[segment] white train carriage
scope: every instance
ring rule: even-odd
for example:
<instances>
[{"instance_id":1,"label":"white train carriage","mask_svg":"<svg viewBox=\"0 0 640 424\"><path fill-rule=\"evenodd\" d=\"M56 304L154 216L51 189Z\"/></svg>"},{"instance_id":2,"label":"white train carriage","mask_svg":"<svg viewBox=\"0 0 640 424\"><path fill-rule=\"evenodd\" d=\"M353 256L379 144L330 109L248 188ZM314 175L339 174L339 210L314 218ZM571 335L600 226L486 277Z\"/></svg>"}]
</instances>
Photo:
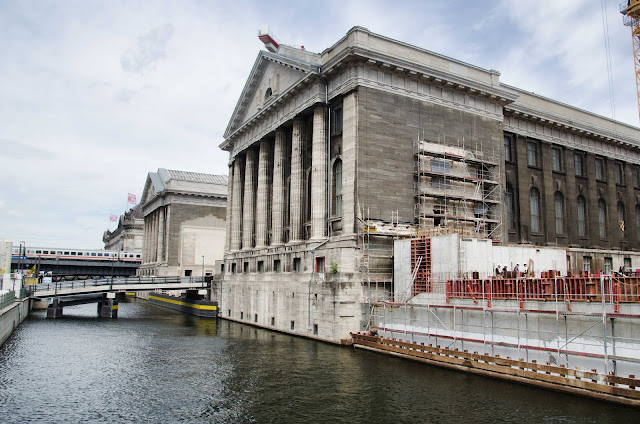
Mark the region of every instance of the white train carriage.
<instances>
[{"instance_id":1,"label":"white train carriage","mask_svg":"<svg viewBox=\"0 0 640 424\"><path fill-rule=\"evenodd\" d=\"M75 260L111 261L132 262L141 262L141 252L137 251L112 251L93 249L45 248L47 247L28 247L21 252L19 247L14 246L12 255L16 260L21 253L27 258L37 258Z\"/></svg>"}]
</instances>

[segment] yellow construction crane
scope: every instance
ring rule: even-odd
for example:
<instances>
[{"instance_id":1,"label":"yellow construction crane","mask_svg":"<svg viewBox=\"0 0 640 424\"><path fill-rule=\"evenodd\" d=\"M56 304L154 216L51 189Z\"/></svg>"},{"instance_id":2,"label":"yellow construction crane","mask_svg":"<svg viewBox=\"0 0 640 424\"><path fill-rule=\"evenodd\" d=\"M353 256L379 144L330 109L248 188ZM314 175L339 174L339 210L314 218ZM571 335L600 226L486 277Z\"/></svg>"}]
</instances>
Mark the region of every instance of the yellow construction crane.
<instances>
[{"instance_id":1,"label":"yellow construction crane","mask_svg":"<svg viewBox=\"0 0 640 424\"><path fill-rule=\"evenodd\" d=\"M640 0L628 0L620 4L620 12L624 15L623 20L625 26L631 26L634 54L634 58L636 83L639 111L640 113Z\"/></svg>"}]
</instances>

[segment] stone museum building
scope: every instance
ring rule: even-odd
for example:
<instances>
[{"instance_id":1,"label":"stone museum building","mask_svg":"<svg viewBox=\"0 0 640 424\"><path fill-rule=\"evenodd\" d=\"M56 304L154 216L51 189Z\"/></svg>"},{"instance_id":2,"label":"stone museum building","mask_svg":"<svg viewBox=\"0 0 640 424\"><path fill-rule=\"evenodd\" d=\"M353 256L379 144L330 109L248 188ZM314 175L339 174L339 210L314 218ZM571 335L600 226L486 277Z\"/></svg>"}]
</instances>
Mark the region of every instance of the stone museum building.
<instances>
[{"instance_id":1,"label":"stone museum building","mask_svg":"<svg viewBox=\"0 0 640 424\"><path fill-rule=\"evenodd\" d=\"M137 272L142 276L189 276L212 275L215 271L215 261L222 259L224 254L227 184L227 176L170 170L161 168L156 172L148 173L140 204L144 220L142 264Z\"/></svg>"},{"instance_id":2,"label":"stone museum building","mask_svg":"<svg viewBox=\"0 0 640 424\"><path fill-rule=\"evenodd\" d=\"M640 129L501 83L499 71L485 69L355 27L320 54L276 43L267 32L259 34L269 50L259 52L226 130L221 148L229 152L228 199L224 272L220 294L222 317L334 342L348 340L350 331L367 327L366 301L392 290L394 239L422 233L456 232L463 236L490 239L493 243L559 247L566 250L566 269L576 272L640 267ZM159 263L173 256L162 246L162 224L171 214L153 201L151 173L144 192L145 236L161 241L145 249L146 263Z\"/></svg>"},{"instance_id":3,"label":"stone museum building","mask_svg":"<svg viewBox=\"0 0 640 424\"><path fill-rule=\"evenodd\" d=\"M144 219L142 215L142 208L138 204L123 214L119 216L117 228L112 231L108 230L104 232L103 236L104 250L135 252L142 252L143 245Z\"/></svg>"}]
</instances>

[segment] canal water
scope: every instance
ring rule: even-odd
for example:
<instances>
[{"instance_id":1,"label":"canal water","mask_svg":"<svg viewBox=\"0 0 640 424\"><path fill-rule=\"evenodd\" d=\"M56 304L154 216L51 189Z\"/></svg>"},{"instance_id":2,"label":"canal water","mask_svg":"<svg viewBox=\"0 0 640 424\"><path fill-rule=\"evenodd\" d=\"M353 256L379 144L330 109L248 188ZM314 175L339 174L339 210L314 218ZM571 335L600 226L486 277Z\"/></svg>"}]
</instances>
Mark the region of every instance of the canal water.
<instances>
[{"instance_id":1,"label":"canal water","mask_svg":"<svg viewBox=\"0 0 640 424\"><path fill-rule=\"evenodd\" d=\"M377 423L462 423L466 422L481 423L640 423L640 410L447 370L360 350L339 347L230 322L192 317L136 300L120 304L118 319L98 319L95 304L65 308L63 319L46 319L43 312L32 313L0 350L0 423L42 423L78 422L99 423L147 422L152 423L201 422L232 423Z\"/></svg>"}]
</instances>

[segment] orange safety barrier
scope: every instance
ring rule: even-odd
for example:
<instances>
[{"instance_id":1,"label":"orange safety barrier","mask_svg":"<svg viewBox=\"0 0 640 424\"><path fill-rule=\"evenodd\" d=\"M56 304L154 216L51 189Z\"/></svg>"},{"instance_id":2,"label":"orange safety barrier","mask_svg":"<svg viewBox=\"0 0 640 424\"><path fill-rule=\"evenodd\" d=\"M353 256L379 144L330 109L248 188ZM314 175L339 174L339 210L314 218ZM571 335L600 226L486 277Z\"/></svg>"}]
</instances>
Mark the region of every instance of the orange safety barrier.
<instances>
[{"instance_id":1,"label":"orange safety barrier","mask_svg":"<svg viewBox=\"0 0 640 424\"><path fill-rule=\"evenodd\" d=\"M476 304L478 299L496 300L509 299L518 299L521 303L526 300L559 300L569 302L578 301L597 302L604 301L614 303L616 312L619 311L619 303L640 303L640 276L614 276L585 275L581 276L574 276L543 278L512 278L460 279L446 280L446 298L448 303L450 298L472 298Z\"/></svg>"}]
</instances>

